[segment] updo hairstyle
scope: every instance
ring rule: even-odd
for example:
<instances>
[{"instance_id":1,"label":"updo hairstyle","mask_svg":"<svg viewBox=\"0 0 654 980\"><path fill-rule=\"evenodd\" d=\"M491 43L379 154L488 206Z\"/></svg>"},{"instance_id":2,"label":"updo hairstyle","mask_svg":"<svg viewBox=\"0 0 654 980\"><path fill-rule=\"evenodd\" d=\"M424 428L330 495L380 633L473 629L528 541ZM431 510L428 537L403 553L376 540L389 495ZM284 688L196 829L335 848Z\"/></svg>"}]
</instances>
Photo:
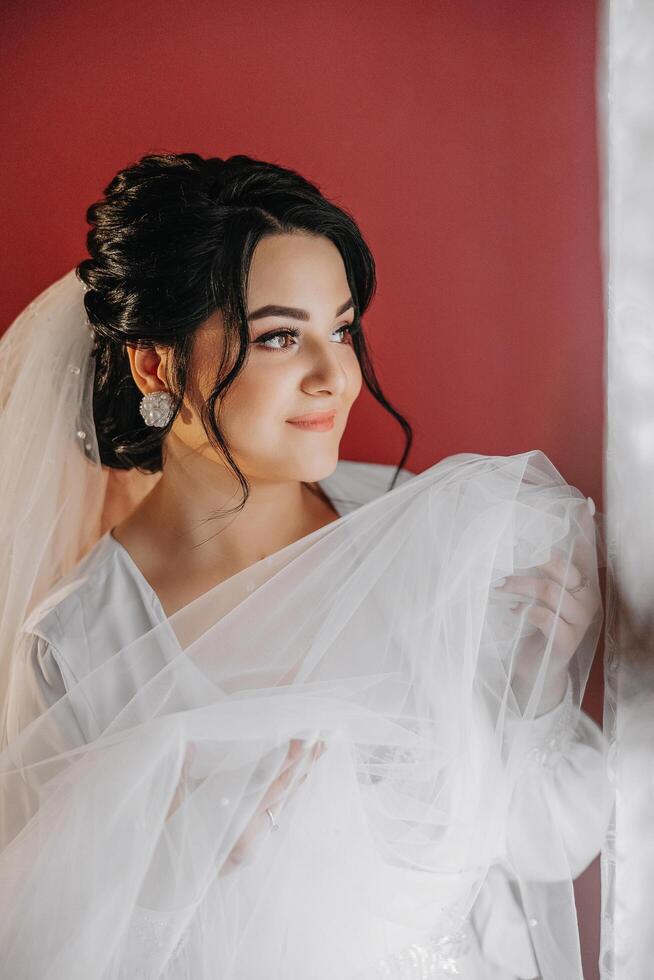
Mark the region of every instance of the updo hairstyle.
<instances>
[{"instance_id":1,"label":"updo hairstyle","mask_svg":"<svg viewBox=\"0 0 654 980\"><path fill-rule=\"evenodd\" d=\"M154 473L163 469L162 445L184 399L195 332L218 309L224 318L224 357L218 366L212 391L198 410L209 441L237 476L245 495L234 510L243 508L250 486L236 464L221 431L216 404L234 382L245 361L249 342L245 292L253 253L262 237L299 231L329 237L342 256L359 326L351 338L366 386L377 401L400 423L405 435L405 447L389 490L395 483L412 443L412 427L384 396L377 381L360 322L373 297L376 285L374 259L351 215L322 196L318 187L292 170L243 155L204 158L195 153L144 155L138 162L119 171L104 190L104 198L90 205L85 216L91 226L86 239L89 256L77 265L77 274L86 286L84 300L94 339L95 376L93 410L101 463L108 467ZM170 423L162 428L147 427L138 409L142 396L131 373L126 347L143 348L156 345L170 348L172 368L167 385L176 402Z\"/></svg>"}]
</instances>

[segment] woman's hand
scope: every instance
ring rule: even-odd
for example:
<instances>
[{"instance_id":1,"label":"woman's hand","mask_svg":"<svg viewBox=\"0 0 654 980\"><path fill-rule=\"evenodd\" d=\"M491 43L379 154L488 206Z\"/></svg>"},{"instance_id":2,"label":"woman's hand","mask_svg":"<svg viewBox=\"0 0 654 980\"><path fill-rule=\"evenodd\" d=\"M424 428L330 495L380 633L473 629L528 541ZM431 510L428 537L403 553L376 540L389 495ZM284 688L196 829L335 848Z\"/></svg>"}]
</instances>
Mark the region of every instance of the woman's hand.
<instances>
[{"instance_id":1,"label":"woman's hand","mask_svg":"<svg viewBox=\"0 0 654 980\"><path fill-rule=\"evenodd\" d=\"M307 748L301 739L291 739L288 751L279 771L279 775L274 779L260 802L254 815L232 849L226 863L219 874L225 873L231 866L243 863L254 841L265 831L270 832L271 824L267 810L288 799L288 789L304 756L310 764L315 762L326 748L321 740ZM306 772L296 781L295 788L303 783L310 773Z\"/></svg>"},{"instance_id":2,"label":"woman's hand","mask_svg":"<svg viewBox=\"0 0 654 980\"><path fill-rule=\"evenodd\" d=\"M540 713L550 710L559 703L566 690L569 663L601 606L601 597L594 575L594 557L585 542L576 561L569 564L564 556L556 552L550 560L537 567L542 576L508 575L503 584L496 586L498 591L517 594L537 601L526 609L520 601L512 609L515 615L524 615L527 622L537 627L538 631L522 638L515 662L515 669L512 681L514 689L524 699L530 692L547 643L552 638L552 644L543 697L539 706Z\"/></svg>"},{"instance_id":3,"label":"woman's hand","mask_svg":"<svg viewBox=\"0 0 654 980\"><path fill-rule=\"evenodd\" d=\"M282 763L278 774L269 786L256 811L237 840L219 874L227 873L234 866L244 862L253 842L266 830L270 831L271 824L266 810L286 801L289 795L288 790L304 758L311 764L317 760L325 749L325 743L319 740L307 748L301 739L291 739L287 753ZM188 794L189 775L196 753L193 743L188 744L180 777L176 791L166 816L166 820L173 814ZM294 788L302 784L310 773L306 772L297 781Z\"/></svg>"}]
</instances>

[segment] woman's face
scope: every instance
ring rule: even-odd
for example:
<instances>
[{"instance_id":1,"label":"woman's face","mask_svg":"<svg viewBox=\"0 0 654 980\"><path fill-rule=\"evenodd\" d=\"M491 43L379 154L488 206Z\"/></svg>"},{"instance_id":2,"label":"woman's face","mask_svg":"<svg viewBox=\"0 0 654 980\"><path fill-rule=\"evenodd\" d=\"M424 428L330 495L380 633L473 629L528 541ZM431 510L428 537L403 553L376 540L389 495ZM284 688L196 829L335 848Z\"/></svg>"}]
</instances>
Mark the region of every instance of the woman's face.
<instances>
[{"instance_id":1,"label":"woman's face","mask_svg":"<svg viewBox=\"0 0 654 980\"><path fill-rule=\"evenodd\" d=\"M260 480L313 482L333 473L339 456L339 444L353 403L361 389L362 375L347 327L356 319L341 253L328 238L298 233L268 236L259 242L253 254L246 297L250 335L247 359L230 389L218 402L218 422L237 464L247 477ZM222 314L216 311L197 332L189 375L204 401L212 388L223 347ZM189 448L216 459L216 452L208 442L197 411L185 405L171 429ZM310 413L335 411L332 429L311 429L292 424L290 420Z\"/></svg>"}]
</instances>

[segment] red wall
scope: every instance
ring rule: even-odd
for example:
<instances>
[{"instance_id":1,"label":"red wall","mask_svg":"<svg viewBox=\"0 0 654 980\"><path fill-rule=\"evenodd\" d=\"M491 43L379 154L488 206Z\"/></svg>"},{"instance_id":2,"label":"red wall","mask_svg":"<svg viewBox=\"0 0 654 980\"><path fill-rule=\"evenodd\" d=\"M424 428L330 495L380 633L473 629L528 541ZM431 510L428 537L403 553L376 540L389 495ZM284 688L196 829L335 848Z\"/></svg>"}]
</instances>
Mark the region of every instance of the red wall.
<instances>
[{"instance_id":1,"label":"red wall","mask_svg":"<svg viewBox=\"0 0 654 980\"><path fill-rule=\"evenodd\" d=\"M85 209L117 170L149 151L190 151L225 156L239 151L294 167L355 214L377 258L379 286L365 323L382 385L389 399L414 423L417 441L407 465L418 472L451 452L509 454L541 448L569 480L601 505L603 335L598 230L594 63L597 13L595 0L402 0L279 0L275 4L206 0L127 3L4 0L0 81L8 108L1 125L4 253L0 321L6 325L35 294L78 262L84 253ZM354 409L341 456L396 463L403 445L399 428L365 392ZM596 864L577 883L587 980L596 977L599 877ZM601 664L596 663L585 705L597 720L601 718Z\"/></svg>"}]
</instances>

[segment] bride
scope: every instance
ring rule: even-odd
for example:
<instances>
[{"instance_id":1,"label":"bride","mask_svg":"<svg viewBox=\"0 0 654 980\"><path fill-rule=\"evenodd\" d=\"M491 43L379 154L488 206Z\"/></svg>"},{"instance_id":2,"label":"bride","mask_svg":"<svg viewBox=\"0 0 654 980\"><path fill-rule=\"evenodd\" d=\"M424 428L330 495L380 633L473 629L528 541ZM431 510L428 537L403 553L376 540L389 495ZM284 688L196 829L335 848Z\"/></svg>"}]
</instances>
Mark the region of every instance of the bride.
<instances>
[{"instance_id":1,"label":"bride","mask_svg":"<svg viewBox=\"0 0 654 980\"><path fill-rule=\"evenodd\" d=\"M405 470L412 429L381 393L366 346L363 319L375 290L374 260L353 218L292 170L239 155L224 160L189 154L149 155L118 173L89 211L88 258L52 285L17 318L0 342L1 549L0 680L4 697L0 767L0 953L7 977L29 980L209 980L373 980L380 977L582 980L572 881L598 853L610 806L601 731L579 708L602 623L594 506L538 451L503 458L464 453L439 461L418 475ZM407 442L399 467L339 459L339 443L363 383L403 427Z\"/></svg>"}]
</instances>

